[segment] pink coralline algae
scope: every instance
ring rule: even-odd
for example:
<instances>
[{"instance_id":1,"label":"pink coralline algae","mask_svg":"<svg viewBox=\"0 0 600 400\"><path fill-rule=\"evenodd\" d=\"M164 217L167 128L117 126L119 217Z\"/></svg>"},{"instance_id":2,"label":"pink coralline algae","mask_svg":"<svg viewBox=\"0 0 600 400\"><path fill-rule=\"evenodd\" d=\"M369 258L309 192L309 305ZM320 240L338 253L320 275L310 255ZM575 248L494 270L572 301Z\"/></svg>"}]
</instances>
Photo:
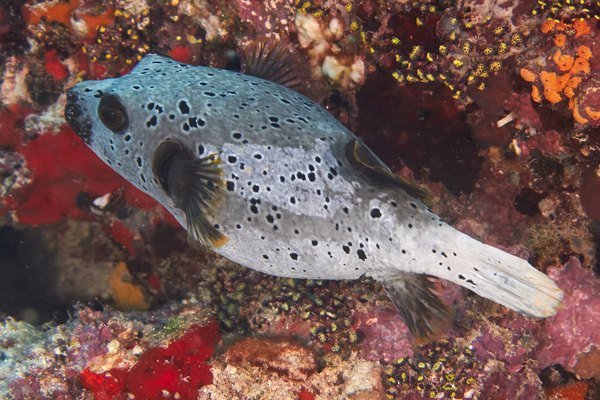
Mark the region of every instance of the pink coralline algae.
<instances>
[{"instance_id":1,"label":"pink coralline algae","mask_svg":"<svg viewBox=\"0 0 600 400\"><path fill-rule=\"evenodd\" d=\"M600 346L600 329L598 329L598 321L600 321L600 282L591 271L584 269L577 258L572 258L569 262L560 268L548 268L548 275L555 281L565 294L563 301L564 307L560 309L555 317L547 321L540 336L542 340L538 348L538 359L541 369L559 362L566 370L572 370L577 362L577 356L582 353L588 353L593 345Z\"/></svg>"}]
</instances>

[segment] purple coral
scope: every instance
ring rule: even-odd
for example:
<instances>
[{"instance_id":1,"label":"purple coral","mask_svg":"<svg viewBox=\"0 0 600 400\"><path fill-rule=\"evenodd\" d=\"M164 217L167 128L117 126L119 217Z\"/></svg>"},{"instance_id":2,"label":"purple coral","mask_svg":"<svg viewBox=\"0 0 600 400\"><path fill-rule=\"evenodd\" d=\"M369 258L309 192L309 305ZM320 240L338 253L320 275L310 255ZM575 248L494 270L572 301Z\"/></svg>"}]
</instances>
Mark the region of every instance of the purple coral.
<instances>
[{"instance_id":1,"label":"purple coral","mask_svg":"<svg viewBox=\"0 0 600 400\"><path fill-rule=\"evenodd\" d=\"M548 268L548 274L558 285L564 291L563 308L559 310L555 317L547 321L540 334L541 342L537 349L537 357L541 369L559 362L566 370L572 370L577 362L577 355L584 352L589 352L592 345L600 346L600 331L597 326L600 319L600 282L592 272L582 267L580 261L573 257L570 261L560 268Z\"/></svg>"}]
</instances>

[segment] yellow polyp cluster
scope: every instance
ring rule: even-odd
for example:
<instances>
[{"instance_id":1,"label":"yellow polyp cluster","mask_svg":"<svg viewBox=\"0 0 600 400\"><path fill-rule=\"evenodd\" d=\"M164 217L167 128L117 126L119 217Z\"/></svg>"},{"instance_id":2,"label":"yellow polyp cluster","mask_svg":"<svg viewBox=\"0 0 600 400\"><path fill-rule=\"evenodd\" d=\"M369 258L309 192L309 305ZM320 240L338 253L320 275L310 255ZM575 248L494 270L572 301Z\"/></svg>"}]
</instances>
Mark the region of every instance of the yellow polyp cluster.
<instances>
[{"instance_id":1,"label":"yellow polyp cluster","mask_svg":"<svg viewBox=\"0 0 600 400\"><path fill-rule=\"evenodd\" d=\"M513 46L518 46L522 44L523 43L523 39L521 35L517 33L515 33L511 36L511 40L510 41Z\"/></svg>"},{"instance_id":2,"label":"yellow polyp cluster","mask_svg":"<svg viewBox=\"0 0 600 400\"><path fill-rule=\"evenodd\" d=\"M505 54L508 50L509 49L507 44L504 42L500 42L499 45L498 50L498 54Z\"/></svg>"},{"instance_id":3,"label":"yellow polyp cluster","mask_svg":"<svg viewBox=\"0 0 600 400\"><path fill-rule=\"evenodd\" d=\"M490 65L490 70L493 71L499 71L501 69L502 65L500 61L493 61Z\"/></svg>"},{"instance_id":4,"label":"yellow polyp cluster","mask_svg":"<svg viewBox=\"0 0 600 400\"><path fill-rule=\"evenodd\" d=\"M475 69L472 74L473 78L474 77L481 75L485 70L485 65L482 63L478 63L480 64L477 64Z\"/></svg>"},{"instance_id":5,"label":"yellow polyp cluster","mask_svg":"<svg viewBox=\"0 0 600 400\"><path fill-rule=\"evenodd\" d=\"M409 57L411 60L415 60L421 55L423 51L423 47L421 46L413 46L413 48L410 54L409 53Z\"/></svg>"},{"instance_id":6,"label":"yellow polyp cluster","mask_svg":"<svg viewBox=\"0 0 600 400\"><path fill-rule=\"evenodd\" d=\"M467 55L471 54L471 53L473 49L473 44L470 42L465 42L463 45L462 49L464 54Z\"/></svg>"}]
</instances>

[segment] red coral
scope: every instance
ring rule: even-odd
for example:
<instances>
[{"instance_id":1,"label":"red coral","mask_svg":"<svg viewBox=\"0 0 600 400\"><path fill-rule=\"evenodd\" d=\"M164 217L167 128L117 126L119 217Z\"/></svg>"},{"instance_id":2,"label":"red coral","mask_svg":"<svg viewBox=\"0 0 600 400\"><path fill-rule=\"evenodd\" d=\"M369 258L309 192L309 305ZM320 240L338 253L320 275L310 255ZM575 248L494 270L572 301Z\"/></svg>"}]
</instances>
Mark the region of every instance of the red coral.
<instances>
[{"instance_id":1,"label":"red coral","mask_svg":"<svg viewBox=\"0 0 600 400\"><path fill-rule=\"evenodd\" d=\"M313 400L315 399L315 395L311 392L303 388L300 392L298 396L298 400Z\"/></svg>"},{"instance_id":2,"label":"red coral","mask_svg":"<svg viewBox=\"0 0 600 400\"><path fill-rule=\"evenodd\" d=\"M54 80L58 81L66 78L68 74L65 65L62 64L56 55L55 49L44 54L46 61L45 68L48 73L51 74Z\"/></svg>"},{"instance_id":3,"label":"red coral","mask_svg":"<svg viewBox=\"0 0 600 400\"><path fill-rule=\"evenodd\" d=\"M21 143L26 135L19 127L23 124L24 117L30 110L14 106L0 114L0 145L7 145L25 157L27 170L32 171L33 182L17 191L13 191L0 202L0 214L13 210L19 222L28 225L37 225L57 222L66 218L81 219L92 218L74 205L78 192L87 192L93 195L103 195L124 187L126 201L135 207L147 210L156 206L156 201L149 197L127 182L109 167L104 164L73 132L66 124L57 135L44 134L25 144Z\"/></svg>"},{"instance_id":4,"label":"red coral","mask_svg":"<svg viewBox=\"0 0 600 400\"><path fill-rule=\"evenodd\" d=\"M110 227L110 231L113 238L120 244L127 249L130 254L134 254L133 243L135 236L135 232L134 232L128 228L122 223L118 221L114 221Z\"/></svg>"},{"instance_id":5,"label":"red coral","mask_svg":"<svg viewBox=\"0 0 600 400\"><path fill-rule=\"evenodd\" d=\"M165 348L161 347L151 348L141 355L137 363L128 370L121 368L114 368L102 374L96 374L87 369L82 372L78 377L85 388L93 392L96 400L125 399L132 396L137 400L168 399L196 400L198 389L212 382L212 374L209 366L205 361L213 354L215 344L221 339L218 330L218 323L212 322L205 326L194 325L189 332Z\"/></svg>"},{"instance_id":6,"label":"red coral","mask_svg":"<svg viewBox=\"0 0 600 400\"><path fill-rule=\"evenodd\" d=\"M178 47L174 48L168 53L171 58L175 60L180 62L187 63L190 61L190 49L183 47Z\"/></svg>"}]
</instances>

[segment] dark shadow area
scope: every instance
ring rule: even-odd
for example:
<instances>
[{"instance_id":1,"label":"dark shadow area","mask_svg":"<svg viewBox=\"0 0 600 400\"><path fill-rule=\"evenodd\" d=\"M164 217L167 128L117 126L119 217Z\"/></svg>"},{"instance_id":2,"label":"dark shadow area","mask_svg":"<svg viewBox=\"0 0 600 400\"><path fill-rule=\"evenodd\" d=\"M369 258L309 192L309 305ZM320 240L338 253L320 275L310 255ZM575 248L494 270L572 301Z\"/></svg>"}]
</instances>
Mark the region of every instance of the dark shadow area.
<instances>
[{"instance_id":1,"label":"dark shadow area","mask_svg":"<svg viewBox=\"0 0 600 400\"><path fill-rule=\"evenodd\" d=\"M64 322L70 305L60 304L53 294L55 283L54 272L57 268L55 258L51 249L47 248L36 228L28 228L24 230L20 230L7 226L1 226L0 234L0 316L9 316L20 320L24 320L35 325L51 321Z\"/></svg>"}]
</instances>

